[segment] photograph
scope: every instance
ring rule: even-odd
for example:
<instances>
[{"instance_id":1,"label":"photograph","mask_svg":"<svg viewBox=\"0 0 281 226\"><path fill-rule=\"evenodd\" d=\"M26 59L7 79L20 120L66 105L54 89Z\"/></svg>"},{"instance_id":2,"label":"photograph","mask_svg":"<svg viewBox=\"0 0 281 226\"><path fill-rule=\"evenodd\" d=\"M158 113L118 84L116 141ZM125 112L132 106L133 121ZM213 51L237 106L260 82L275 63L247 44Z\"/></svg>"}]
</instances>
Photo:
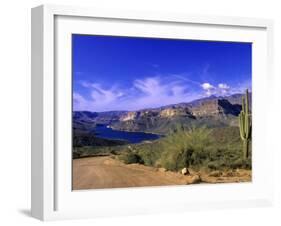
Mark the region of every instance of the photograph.
<instances>
[{"instance_id":1,"label":"photograph","mask_svg":"<svg viewBox=\"0 0 281 226\"><path fill-rule=\"evenodd\" d=\"M252 43L205 40L177 39L158 37L134 37L101 35L71 34L72 56L72 190L128 188L136 187L205 184L252 182Z\"/></svg>"}]
</instances>

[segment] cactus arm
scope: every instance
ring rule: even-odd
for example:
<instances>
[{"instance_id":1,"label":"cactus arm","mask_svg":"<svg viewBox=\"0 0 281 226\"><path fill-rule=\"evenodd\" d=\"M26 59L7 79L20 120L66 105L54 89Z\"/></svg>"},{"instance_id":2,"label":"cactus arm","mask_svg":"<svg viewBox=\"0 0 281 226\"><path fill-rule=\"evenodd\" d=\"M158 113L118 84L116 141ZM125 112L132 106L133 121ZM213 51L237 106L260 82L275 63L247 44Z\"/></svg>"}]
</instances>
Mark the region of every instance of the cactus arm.
<instances>
[{"instance_id":1,"label":"cactus arm","mask_svg":"<svg viewBox=\"0 0 281 226\"><path fill-rule=\"evenodd\" d=\"M243 95L242 98L242 112L245 112L245 99Z\"/></svg>"},{"instance_id":2,"label":"cactus arm","mask_svg":"<svg viewBox=\"0 0 281 226\"><path fill-rule=\"evenodd\" d=\"M247 114L245 116L245 123L244 128L245 134L245 138L248 139L249 133L249 118Z\"/></svg>"},{"instance_id":3,"label":"cactus arm","mask_svg":"<svg viewBox=\"0 0 281 226\"><path fill-rule=\"evenodd\" d=\"M248 88L246 91L246 98L245 105L246 111L246 115L249 115L249 100L248 96L249 98L248 92Z\"/></svg>"},{"instance_id":4,"label":"cactus arm","mask_svg":"<svg viewBox=\"0 0 281 226\"><path fill-rule=\"evenodd\" d=\"M246 117L245 120L246 123L244 124L246 124L245 129L245 139L248 140L249 134L249 130L248 121L248 117Z\"/></svg>"},{"instance_id":5,"label":"cactus arm","mask_svg":"<svg viewBox=\"0 0 281 226\"><path fill-rule=\"evenodd\" d=\"M240 131L240 136L243 141L245 139L244 126L244 121L243 112L241 112L239 116L239 123L240 127L239 125Z\"/></svg>"},{"instance_id":6,"label":"cactus arm","mask_svg":"<svg viewBox=\"0 0 281 226\"><path fill-rule=\"evenodd\" d=\"M243 127L242 129L243 124L241 114L239 116L239 122L240 136L243 141L244 136L243 135Z\"/></svg>"}]
</instances>

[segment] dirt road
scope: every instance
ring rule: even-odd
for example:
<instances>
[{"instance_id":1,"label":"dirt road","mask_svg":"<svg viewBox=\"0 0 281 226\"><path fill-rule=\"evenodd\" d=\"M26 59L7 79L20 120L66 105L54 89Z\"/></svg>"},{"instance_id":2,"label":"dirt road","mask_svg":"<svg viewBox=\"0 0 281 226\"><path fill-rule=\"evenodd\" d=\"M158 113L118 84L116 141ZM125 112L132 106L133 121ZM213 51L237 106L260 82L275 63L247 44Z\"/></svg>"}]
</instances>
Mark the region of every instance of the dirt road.
<instances>
[{"instance_id":1,"label":"dirt road","mask_svg":"<svg viewBox=\"0 0 281 226\"><path fill-rule=\"evenodd\" d=\"M187 184L185 176L177 173L169 172L162 172L152 167L149 167L137 164L131 164L127 165L109 157L91 157L89 158L85 158L77 159L73 160L73 189L80 189L103 188L117 188L126 187L145 186L174 185Z\"/></svg>"},{"instance_id":2,"label":"dirt road","mask_svg":"<svg viewBox=\"0 0 281 226\"><path fill-rule=\"evenodd\" d=\"M251 181L251 170L239 170L229 173L225 172L218 176L212 176L208 173L201 172L199 177L197 174L186 176L175 172L159 170L159 169L138 164L126 164L107 156L101 157L93 157L77 159L73 160L73 190L82 189L107 188L138 187L143 186L177 185L182 185L202 182L205 183L223 183L244 182Z\"/></svg>"}]
</instances>

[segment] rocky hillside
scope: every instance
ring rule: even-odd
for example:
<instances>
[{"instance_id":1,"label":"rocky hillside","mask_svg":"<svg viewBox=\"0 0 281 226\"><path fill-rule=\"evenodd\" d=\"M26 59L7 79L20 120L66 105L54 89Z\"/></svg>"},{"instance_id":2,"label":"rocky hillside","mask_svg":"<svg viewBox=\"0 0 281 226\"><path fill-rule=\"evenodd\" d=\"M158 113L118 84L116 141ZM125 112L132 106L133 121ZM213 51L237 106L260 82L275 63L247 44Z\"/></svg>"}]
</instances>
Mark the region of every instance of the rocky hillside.
<instances>
[{"instance_id":1,"label":"rocky hillside","mask_svg":"<svg viewBox=\"0 0 281 226\"><path fill-rule=\"evenodd\" d=\"M229 125L234 126L238 125L237 117L241 110L241 100L242 94L236 94L226 97L220 97L212 96L187 103L182 103L160 107L161 108L146 109L135 111L125 112L127 111L117 111L96 113L94 112L74 112L73 117L73 125L74 129L87 129L95 127L96 124L106 124L110 126L114 129L130 131L140 131L160 133L165 134L171 129L173 129L178 125L190 126L191 125L206 125L210 127L220 127ZM249 95L250 99L251 104L251 95Z\"/></svg>"},{"instance_id":2,"label":"rocky hillside","mask_svg":"<svg viewBox=\"0 0 281 226\"><path fill-rule=\"evenodd\" d=\"M74 111L73 114L73 127L74 131L87 131L92 129L96 127L97 124L105 124L110 125L115 123L119 121L121 116L122 116L128 113L124 111L116 111L102 112L96 113L98 112L80 111Z\"/></svg>"}]
</instances>

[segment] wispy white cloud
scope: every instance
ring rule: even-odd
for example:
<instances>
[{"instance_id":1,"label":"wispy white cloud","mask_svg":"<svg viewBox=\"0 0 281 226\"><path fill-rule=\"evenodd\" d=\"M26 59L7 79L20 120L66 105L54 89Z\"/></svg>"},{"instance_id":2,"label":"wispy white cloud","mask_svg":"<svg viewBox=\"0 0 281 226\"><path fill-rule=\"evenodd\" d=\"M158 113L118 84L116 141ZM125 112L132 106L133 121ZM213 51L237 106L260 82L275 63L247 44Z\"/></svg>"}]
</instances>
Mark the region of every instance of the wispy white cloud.
<instances>
[{"instance_id":1,"label":"wispy white cloud","mask_svg":"<svg viewBox=\"0 0 281 226\"><path fill-rule=\"evenodd\" d=\"M172 76L183 81L185 81L189 83L191 83L198 86L201 86L201 83L197 81L191 80L193 79L188 78L185 76L177 74L173 74Z\"/></svg>"},{"instance_id":2,"label":"wispy white cloud","mask_svg":"<svg viewBox=\"0 0 281 226\"><path fill-rule=\"evenodd\" d=\"M92 110L93 108L102 110L103 108L106 112L106 110L110 110L112 106L112 104L117 104L119 99L124 96L124 95L123 91L122 91L115 86L113 86L108 89L104 88L100 84L96 83L90 83L86 81L81 81L80 84L84 87L88 89L90 93L90 98L86 99L77 93L75 93L74 99L77 100L78 104L77 105L77 109L82 110L81 107L86 110Z\"/></svg>"},{"instance_id":3,"label":"wispy white cloud","mask_svg":"<svg viewBox=\"0 0 281 226\"><path fill-rule=\"evenodd\" d=\"M216 88L214 86L209 83L204 83L201 85L204 90L210 90Z\"/></svg>"},{"instance_id":4,"label":"wispy white cloud","mask_svg":"<svg viewBox=\"0 0 281 226\"><path fill-rule=\"evenodd\" d=\"M74 93L74 109L77 110L105 111L114 110L135 110L147 108L158 107L165 105L182 102L187 102L199 97L196 93L190 92L186 83L178 80L168 80L158 77L147 77L144 79L138 79L134 80L131 87L127 89L121 89L116 85L112 85L112 87L106 88L99 84L95 83L91 83L84 81L80 82L80 85L87 89L90 95L88 95L87 99L78 93Z\"/></svg>"},{"instance_id":5,"label":"wispy white cloud","mask_svg":"<svg viewBox=\"0 0 281 226\"><path fill-rule=\"evenodd\" d=\"M103 111L118 110L136 110L148 108L158 107L166 105L184 102L188 102L201 97L213 95L220 96L224 96L244 91L246 87L249 88L250 83L241 84L237 84L238 87L232 87L228 84L223 82L215 84L208 82L201 83L187 79L182 79L186 77L169 76L169 78L162 76L163 77L147 77L143 79L137 79L133 81L131 87L124 89L113 83L109 88L97 83L92 83L85 81L81 81L80 84L88 93L87 97L77 92L73 92L74 108L76 110ZM193 90L195 86L197 89Z\"/></svg>"},{"instance_id":6,"label":"wispy white cloud","mask_svg":"<svg viewBox=\"0 0 281 226\"><path fill-rule=\"evenodd\" d=\"M217 90L219 95L225 96L224 95L230 94L231 88L230 86L225 83L219 83L218 86L218 90Z\"/></svg>"},{"instance_id":7,"label":"wispy white cloud","mask_svg":"<svg viewBox=\"0 0 281 226\"><path fill-rule=\"evenodd\" d=\"M198 71L198 75L201 81L210 81L210 78L212 78L210 71L211 65L208 63L204 63L206 64L202 65L202 70L200 71Z\"/></svg>"},{"instance_id":8,"label":"wispy white cloud","mask_svg":"<svg viewBox=\"0 0 281 226\"><path fill-rule=\"evenodd\" d=\"M202 89L204 90L206 95L209 96L214 95L216 93L216 89L215 86L214 86L211 84L207 82L202 84L201 85Z\"/></svg>"},{"instance_id":9,"label":"wispy white cloud","mask_svg":"<svg viewBox=\"0 0 281 226\"><path fill-rule=\"evenodd\" d=\"M251 79L249 79L242 82L243 83L238 83L232 90L233 93L244 93L247 88L250 91L252 91L252 83Z\"/></svg>"},{"instance_id":10,"label":"wispy white cloud","mask_svg":"<svg viewBox=\"0 0 281 226\"><path fill-rule=\"evenodd\" d=\"M156 78L150 77L152 78L147 78L143 80L138 79L134 81L133 85L139 90L143 93L149 96L158 95L162 92L164 87L160 85L159 80Z\"/></svg>"},{"instance_id":11,"label":"wispy white cloud","mask_svg":"<svg viewBox=\"0 0 281 226\"><path fill-rule=\"evenodd\" d=\"M87 107L88 102L83 96L76 92L73 92L73 100L74 108L77 109L86 109Z\"/></svg>"},{"instance_id":12,"label":"wispy white cloud","mask_svg":"<svg viewBox=\"0 0 281 226\"><path fill-rule=\"evenodd\" d=\"M201 84L202 89L205 91L205 95L208 96L214 95L217 96L225 96L238 93L243 93L247 89L251 90L251 83L249 82L245 82L242 84L238 83L237 85L232 87L229 85L225 83L220 83L216 86L212 84L208 83L205 83Z\"/></svg>"},{"instance_id":13,"label":"wispy white cloud","mask_svg":"<svg viewBox=\"0 0 281 226\"><path fill-rule=\"evenodd\" d=\"M219 83L218 86L218 88L223 89L230 89L230 86L226 85L228 84L223 83Z\"/></svg>"},{"instance_id":14,"label":"wispy white cloud","mask_svg":"<svg viewBox=\"0 0 281 226\"><path fill-rule=\"evenodd\" d=\"M139 90L140 92L134 103L134 108L138 108L138 106L142 106L142 108L146 108L157 107L170 104L190 101L199 96L195 93L192 93L188 88L187 84L177 80L166 82L158 77L150 77L143 80L136 80L134 83L135 88Z\"/></svg>"}]
</instances>

